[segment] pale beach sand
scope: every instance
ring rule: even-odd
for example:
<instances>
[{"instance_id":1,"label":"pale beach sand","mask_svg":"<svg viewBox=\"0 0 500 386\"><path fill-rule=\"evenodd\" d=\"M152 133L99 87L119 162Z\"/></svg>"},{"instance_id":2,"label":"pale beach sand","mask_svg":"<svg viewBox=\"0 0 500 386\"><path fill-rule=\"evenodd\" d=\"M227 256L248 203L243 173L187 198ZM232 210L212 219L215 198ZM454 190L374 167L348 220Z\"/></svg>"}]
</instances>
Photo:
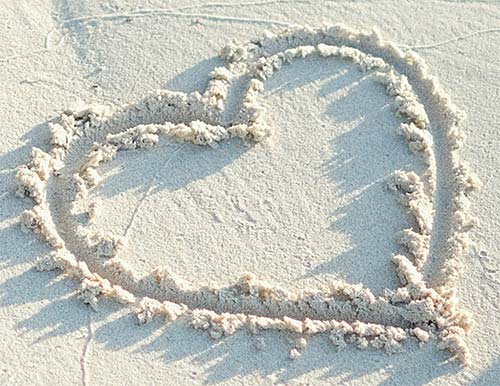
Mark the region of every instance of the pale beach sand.
<instances>
[{"instance_id":1,"label":"pale beach sand","mask_svg":"<svg viewBox=\"0 0 500 386\"><path fill-rule=\"evenodd\" d=\"M370 2L257 1L253 2L129 1L0 1L0 131L0 385L190 385L194 384L225 385L495 385L500 377L500 265L498 257L500 167L498 123L500 119L500 4L492 1ZM45 235L46 241L21 227L20 221ZM317 43L348 45L360 50L331 48ZM282 33L306 25L317 30ZM462 109L467 116L455 131ZM51 155L36 152L30 164L33 146ZM401 56L411 48L418 56ZM16 197L16 190L34 199ZM411 229L400 243L402 229ZM276 55L266 62L258 57ZM400 74L408 76L409 89ZM467 138L461 146L459 132Z\"/></svg>"}]
</instances>

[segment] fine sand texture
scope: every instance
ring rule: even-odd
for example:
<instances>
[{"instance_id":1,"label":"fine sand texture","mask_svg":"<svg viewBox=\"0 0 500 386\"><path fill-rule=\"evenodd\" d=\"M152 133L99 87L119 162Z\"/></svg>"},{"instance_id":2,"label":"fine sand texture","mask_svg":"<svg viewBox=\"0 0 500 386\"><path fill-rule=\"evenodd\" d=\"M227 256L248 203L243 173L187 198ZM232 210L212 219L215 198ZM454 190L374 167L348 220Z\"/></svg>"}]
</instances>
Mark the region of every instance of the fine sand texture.
<instances>
[{"instance_id":1,"label":"fine sand texture","mask_svg":"<svg viewBox=\"0 0 500 386\"><path fill-rule=\"evenodd\" d=\"M499 196L500 5L494 2L341 2L283 1L228 2L151 1L75 2L69 1L11 2L1 1L0 90L0 181L0 384L10 385L277 384L420 385L494 385L500 376L500 276L497 247Z\"/></svg>"}]
</instances>

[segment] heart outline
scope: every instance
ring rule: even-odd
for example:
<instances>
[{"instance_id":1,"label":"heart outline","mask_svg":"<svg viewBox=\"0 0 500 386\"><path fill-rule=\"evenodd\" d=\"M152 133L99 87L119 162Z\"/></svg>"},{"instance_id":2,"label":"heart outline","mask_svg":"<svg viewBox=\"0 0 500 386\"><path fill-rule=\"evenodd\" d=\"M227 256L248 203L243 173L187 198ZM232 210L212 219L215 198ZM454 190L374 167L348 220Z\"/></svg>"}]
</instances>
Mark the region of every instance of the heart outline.
<instances>
[{"instance_id":1,"label":"heart outline","mask_svg":"<svg viewBox=\"0 0 500 386\"><path fill-rule=\"evenodd\" d=\"M188 94L160 91L156 97L187 98L187 103L200 108L204 121L183 119L180 124L157 125L156 129L182 137L198 144L211 144L232 135L262 140L268 133L263 114L256 102L256 95L262 87L259 77L265 79L280 65L275 64L287 57L307 56L314 52L324 56L344 54L351 59L360 60L361 67L375 65L391 67L383 61L377 64L377 57L370 57L370 51L377 51L393 61L392 66L401 73L398 66L413 74L421 88L430 90L430 99L434 98L440 105L451 147L450 156L455 186L454 213L450 218L453 232L448 241L451 257L444 269L444 285L438 288L426 287L421 271L426 260L419 266L400 254L394 258L401 278L402 287L414 293L407 295L395 292L392 297L409 296L413 301L425 299L424 306L431 306L435 319L412 324L411 333L421 340L428 340L428 331L422 329L424 322L432 321L436 333L445 347L464 363L468 361L469 355L464 338L470 328L469 316L458 309L452 280L459 274L454 262L468 243L463 237L473 224L473 220L467 215L468 195L478 185L472 174L457 155L463 139L456 126L463 117L435 79L427 74L425 63L412 51L404 52L389 42L384 42L377 31L363 32L337 25L314 30L306 28L286 31L277 36L269 35L245 45L228 45L221 54L227 63L227 68L214 71L204 94L194 93ZM313 334L329 330L341 342L339 334L347 334L359 344L369 344L390 350L397 346L407 333L400 327L371 323L368 317L349 323L342 321L297 320L283 314L280 318L229 313L220 314L209 310L192 310L184 305L168 301L162 302L146 297L141 300L93 272L66 249L52 221L48 207L45 203L45 185L51 174L57 174L74 135L85 135L85 131L96 130L108 113L95 108L85 109L62 115L59 123L50 126L55 147L48 154L34 148L32 161L18 172L19 192L33 198L36 207L23 213L20 221L40 234L57 250L37 263L40 269L61 268L82 281L81 295L85 302L94 306L100 296L108 296L135 307L140 321L145 322L160 314L172 320L180 316L189 317L195 328L208 329L214 336L232 333L240 327L288 329L300 334ZM253 71L254 75L240 109L239 122L228 127L216 125L224 119L221 114L229 80L233 75ZM392 188L404 191L408 207L413 208L418 220L419 209L407 196L416 192L420 199L434 190L435 184L434 172L435 158L427 153L428 170L426 187L415 174L403 173L394 176ZM416 128L424 129L427 124L425 110L419 111L420 103L409 103L399 99L400 112L410 119L406 132L408 139L417 135L416 147L430 145L425 143L426 137L418 137ZM359 309L361 304L379 307L390 300L380 296L376 298L369 290L358 286L346 285L334 289ZM109 156L100 148L95 148L77 179L80 194L84 194L88 183L97 177L96 167ZM247 276L237 284L238 289L259 297L272 295L277 291ZM432 225L421 223L415 233L406 232L408 250L428 248L425 242L419 244L417 235L430 236ZM132 129L133 141L120 144L149 145L156 132L148 132L155 124ZM166 288L180 288L174 276L168 272L159 270L154 273L154 279L167 284ZM394 83L388 79L388 92L399 98L407 86ZM133 275L119 260L115 260L113 269L121 270L128 280L134 280ZM334 47L328 45L329 39L348 44ZM305 294L309 302L317 301L318 294ZM112 252L120 244L119 240L110 239ZM295 295L285 294L285 301L297 302ZM277 54L264 56L265 50L285 53L281 57ZM119 134L111 137L118 144L125 138ZM185 118L193 113L185 110L179 115ZM140 103L130 107L141 113ZM297 43L304 40L311 42L309 46ZM285 48L292 42L293 48ZM166 115L168 111L159 112Z\"/></svg>"}]
</instances>

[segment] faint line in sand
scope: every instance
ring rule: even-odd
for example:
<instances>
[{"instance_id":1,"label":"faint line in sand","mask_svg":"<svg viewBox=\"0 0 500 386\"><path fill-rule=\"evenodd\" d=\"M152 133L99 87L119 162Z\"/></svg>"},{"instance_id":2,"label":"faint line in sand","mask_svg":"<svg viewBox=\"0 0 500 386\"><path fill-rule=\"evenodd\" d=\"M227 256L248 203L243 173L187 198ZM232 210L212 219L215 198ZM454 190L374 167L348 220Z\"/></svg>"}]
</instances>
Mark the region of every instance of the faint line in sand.
<instances>
[{"instance_id":1,"label":"faint line in sand","mask_svg":"<svg viewBox=\"0 0 500 386\"><path fill-rule=\"evenodd\" d=\"M88 332L87 337L83 346L82 352L80 358L80 364L82 384L84 386L88 386L87 373L87 360L86 358L88 351L90 343L94 336L94 334L91 323L92 321L90 314L88 314L88 322L87 326Z\"/></svg>"},{"instance_id":2,"label":"faint line in sand","mask_svg":"<svg viewBox=\"0 0 500 386\"><path fill-rule=\"evenodd\" d=\"M492 33L500 33L500 27L498 28L493 28L480 30L476 31L463 35L458 36L442 41L435 43L419 45L412 46L404 45L400 44L399 46L404 48L415 49L427 49L436 48L447 44L456 42L470 38L476 36Z\"/></svg>"},{"instance_id":3,"label":"faint line in sand","mask_svg":"<svg viewBox=\"0 0 500 386\"><path fill-rule=\"evenodd\" d=\"M167 16L179 17L196 18L214 21L222 21L250 23L272 24L290 27L298 26L298 24L281 21L278 20L255 18L233 17L229 16L200 14L194 13L186 13L174 11L167 9L144 9L144 10L121 13L114 13L95 15L84 16L61 21L63 26L74 23L80 22L84 22L92 20L109 20L135 18L158 16L162 15Z\"/></svg>"},{"instance_id":4,"label":"faint line in sand","mask_svg":"<svg viewBox=\"0 0 500 386\"><path fill-rule=\"evenodd\" d=\"M177 153L181 150L186 147L186 144L183 144L173 151L170 156L165 162L159 172L153 175L147 188L144 193L135 207L131 217L127 226L124 232L124 237L126 237L140 208L149 194L150 194L153 188L154 184L159 176L160 172L163 171L174 158Z\"/></svg>"}]
</instances>

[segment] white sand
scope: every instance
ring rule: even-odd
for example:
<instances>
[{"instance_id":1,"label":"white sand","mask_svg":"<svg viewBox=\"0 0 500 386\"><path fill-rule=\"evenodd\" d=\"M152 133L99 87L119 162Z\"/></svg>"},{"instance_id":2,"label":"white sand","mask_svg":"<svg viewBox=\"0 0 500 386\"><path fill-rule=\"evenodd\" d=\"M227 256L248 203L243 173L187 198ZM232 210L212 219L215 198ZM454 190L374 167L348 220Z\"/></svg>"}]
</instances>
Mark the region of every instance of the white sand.
<instances>
[{"instance_id":1,"label":"white sand","mask_svg":"<svg viewBox=\"0 0 500 386\"><path fill-rule=\"evenodd\" d=\"M44 5L2 6L5 34L0 57L3 87L1 126L5 133L2 148L2 270L0 274L3 325L0 375L4 384L47 384L56 377L61 384L225 383L230 384L308 383L391 384L494 384L498 374L498 287L495 235L498 230L495 174L498 170L496 125L498 89L498 5L437 3L421 9L384 3L374 12L367 6L348 3L315 6L274 1L241 6L217 3L187 9L188 4L175 4L176 11L165 12L165 4L147 4L147 11L131 12L139 6L124 3L104 6ZM455 102L469 113L466 123L467 147L460 152L485 183L481 192L473 196L472 211L482 222L472 233L473 247L461 258L466 271L457 284L462 309L471 311L477 324L467 338L472 360L464 370L456 364L443 364L449 355L436 349L434 341L420 348L414 343L404 344L402 353L392 355L349 347L338 354L326 336L310 338L307 347L293 335L271 332L254 337L242 331L216 342L178 322L166 325L158 319L146 326L134 326L134 317L112 302L102 301L96 314L75 298L75 281L50 273L39 273L31 268L35 258L48 250L39 239L19 231L18 216L30 204L13 196L15 167L28 161L31 147L49 148L49 134L45 122L78 98L88 102L133 102L160 86L185 91L204 90L208 72L223 63L212 57L233 38L243 41L262 35L262 28L277 29L269 19L301 23L342 22L361 28L379 27L390 40L421 47L417 49ZM362 284L376 292L399 285L390 255L405 252L394 240L394 233L410 225L395 195L386 189L386 180L395 169L423 171L423 165L397 134L399 122L389 108L390 98L351 64L333 59L307 59L287 67L267 81L263 101L274 136L251 148L234 139L214 150L176 144L122 153L105 167L106 178L98 190L95 225L119 234L126 230L129 241L121 257L138 272L147 272L159 265L167 265L183 277L200 284L227 285L249 270L274 285L297 290L304 287L323 289L334 278ZM441 264L432 254L425 276L431 280ZM59 231L63 239L72 239L64 225ZM433 235L437 240L444 231L434 228ZM414 334L426 341L426 334L418 329Z\"/></svg>"}]
</instances>

